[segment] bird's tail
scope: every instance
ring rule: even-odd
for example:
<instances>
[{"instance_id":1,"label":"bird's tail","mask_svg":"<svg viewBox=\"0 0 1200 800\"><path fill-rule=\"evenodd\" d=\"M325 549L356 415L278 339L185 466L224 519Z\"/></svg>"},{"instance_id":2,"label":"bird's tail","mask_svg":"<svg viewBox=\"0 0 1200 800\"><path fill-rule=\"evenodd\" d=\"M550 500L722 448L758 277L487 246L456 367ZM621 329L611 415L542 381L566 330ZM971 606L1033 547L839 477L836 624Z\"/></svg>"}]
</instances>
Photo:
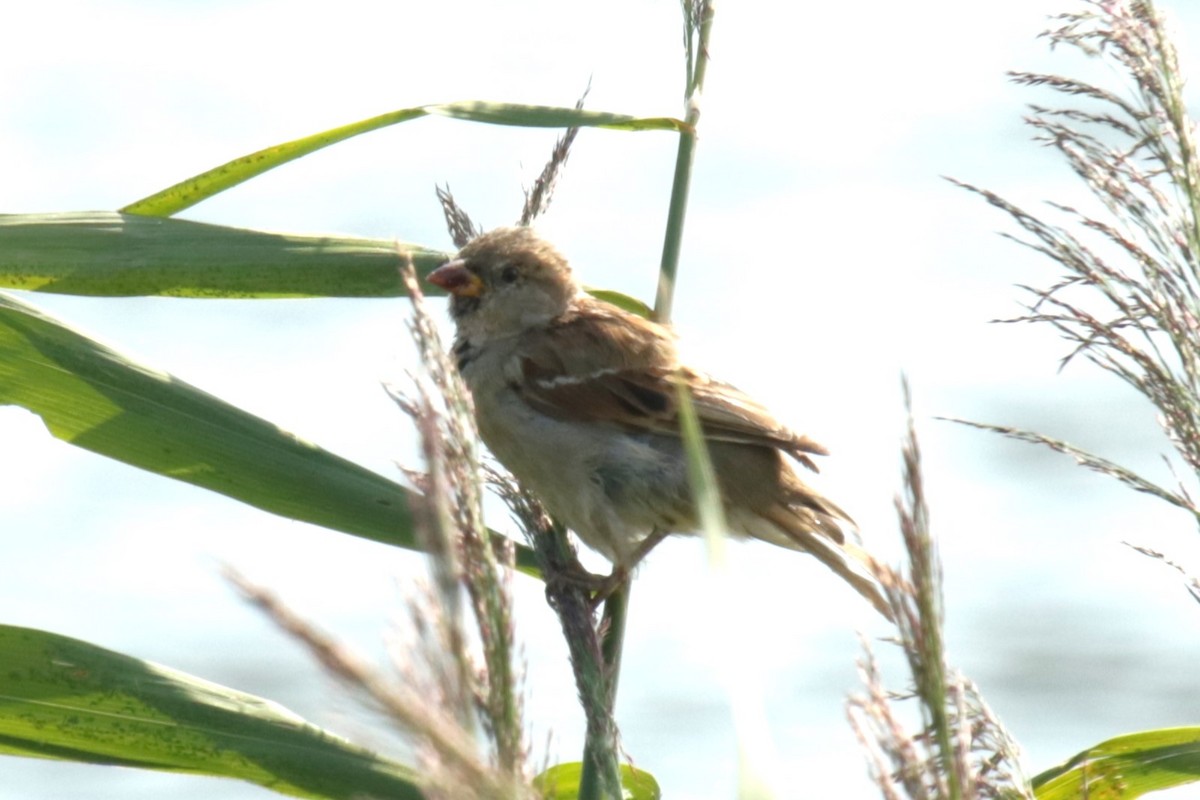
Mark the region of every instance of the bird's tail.
<instances>
[{"instance_id":1,"label":"bird's tail","mask_svg":"<svg viewBox=\"0 0 1200 800\"><path fill-rule=\"evenodd\" d=\"M753 526L752 535L777 545L804 551L811 554L837 574L866 599L889 621L894 621L892 611L882 589L870 568L871 558L866 550L853 541L848 541L843 526L853 526L853 521L835 505L813 493L802 506L778 505L758 512L770 526Z\"/></svg>"}]
</instances>

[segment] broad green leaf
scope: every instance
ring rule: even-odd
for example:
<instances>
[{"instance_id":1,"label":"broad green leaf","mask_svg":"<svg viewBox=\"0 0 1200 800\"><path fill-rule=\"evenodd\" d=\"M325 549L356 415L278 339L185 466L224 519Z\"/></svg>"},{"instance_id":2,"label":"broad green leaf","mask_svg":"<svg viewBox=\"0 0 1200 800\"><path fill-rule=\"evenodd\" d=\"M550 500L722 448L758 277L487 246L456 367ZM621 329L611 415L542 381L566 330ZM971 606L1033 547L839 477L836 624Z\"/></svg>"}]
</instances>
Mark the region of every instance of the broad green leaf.
<instances>
[{"instance_id":1,"label":"broad green leaf","mask_svg":"<svg viewBox=\"0 0 1200 800\"><path fill-rule=\"evenodd\" d=\"M273 513L390 544L416 548L409 507L410 492L397 483L309 443L168 374L134 362L119 353L88 338L15 298L0 295L0 404L15 404L38 414L54 436L75 445L168 477L195 484ZM518 546L518 561L529 573L534 562L531 550ZM3 453L4 458L20 458L19 454Z\"/></svg>"},{"instance_id":2,"label":"broad green leaf","mask_svg":"<svg viewBox=\"0 0 1200 800\"><path fill-rule=\"evenodd\" d=\"M504 103L467 101L401 109L267 148L233 160L125 206L121 211L154 216L171 216L201 201L276 167L343 140L385 127L432 114L494 124L530 127L596 127L628 131L689 129L686 123L674 118L637 118L626 115L576 109Z\"/></svg>"},{"instance_id":3,"label":"broad green leaf","mask_svg":"<svg viewBox=\"0 0 1200 800\"><path fill-rule=\"evenodd\" d=\"M537 776L533 782L534 788L541 792L544 800L575 800L579 795L582 772L582 762L555 765ZM660 787L651 774L628 765L621 765L620 770L622 787L625 791L625 800L659 800L662 796Z\"/></svg>"},{"instance_id":4,"label":"broad green leaf","mask_svg":"<svg viewBox=\"0 0 1200 800\"><path fill-rule=\"evenodd\" d=\"M423 277L453 255L417 245L384 240L272 233L158 217L97 211L24 215L0 215L0 287L60 294L91 296L169 296L194 298L391 297L405 293L397 272L404 253L411 253L419 276ZM640 301L613 290L589 289L589 293L644 317L650 310ZM430 296L443 295L444 290L426 282L422 288Z\"/></svg>"},{"instance_id":5,"label":"broad green leaf","mask_svg":"<svg viewBox=\"0 0 1200 800\"><path fill-rule=\"evenodd\" d=\"M1200 726L1154 730L1125 735L1105 741L1036 776L1032 782L1038 800L1129 800L1151 792L1183 785L1200 780Z\"/></svg>"},{"instance_id":6,"label":"broad green leaf","mask_svg":"<svg viewBox=\"0 0 1200 800\"><path fill-rule=\"evenodd\" d=\"M236 778L255 783L282 794L305 798L381 797L420 800L417 775L409 768L385 759L314 726L273 702L75 639L32 629L0 625L0 753Z\"/></svg>"},{"instance_id":7,"label":"broad green leaf","mask_svg":"<svg viewBox=\"0 0 1200 800\"><path fill-rule=\"evenodd\" d=\"M194 222L111 212L78 212L57 214L0 215L0 286L31 291L100 296L135 296L156 295L205 298L358 297L388 297L404 294L398 271L403 251L411 253L419 274L424 275L449 258L451 254L394 241L269 233ZM440 291L430 285L430 295Z\"/></svg>"}]
</instances>

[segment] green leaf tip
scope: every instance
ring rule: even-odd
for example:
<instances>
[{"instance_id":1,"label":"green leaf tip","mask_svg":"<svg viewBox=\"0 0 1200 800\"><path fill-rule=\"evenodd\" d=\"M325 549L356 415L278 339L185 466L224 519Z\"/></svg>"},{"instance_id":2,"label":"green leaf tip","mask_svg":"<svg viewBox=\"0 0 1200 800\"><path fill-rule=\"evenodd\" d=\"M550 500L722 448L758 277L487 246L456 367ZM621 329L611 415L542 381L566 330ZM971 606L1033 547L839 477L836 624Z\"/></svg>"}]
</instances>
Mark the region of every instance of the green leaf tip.
<instances>
[{"instance_id":1,"label":"green leaf tip","mask_svg":"<svg viewBox=\"0 0 1200 800\"><path fill-rule=\"evenodd\" d=\"M575 800L579 796L582 767L582 762L572 762L553 766L534 778L532 786L541 793L543 800ZM661 800L662 794L658 783L650 773L625 764L620 767L621 786L624 791L624 800Z\"/></svg>"}]
</instances>

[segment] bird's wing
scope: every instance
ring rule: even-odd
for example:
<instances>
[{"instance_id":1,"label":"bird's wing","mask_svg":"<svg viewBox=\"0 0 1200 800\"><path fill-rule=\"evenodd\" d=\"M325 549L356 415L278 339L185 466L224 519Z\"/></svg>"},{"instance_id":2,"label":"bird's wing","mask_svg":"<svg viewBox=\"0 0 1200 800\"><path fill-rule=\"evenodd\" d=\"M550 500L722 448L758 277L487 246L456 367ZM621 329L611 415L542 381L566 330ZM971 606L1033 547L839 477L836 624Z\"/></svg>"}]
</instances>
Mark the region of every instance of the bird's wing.
<instances>
[{"instance_id":1,"label":"bird's wing","mask_svg":"<svg viewBox=\"0 0 1200 800\"><path fill-rule=\"evenodd\" d=\"M679 365L672 335L667 328L605 304L585 303L560 319L524 334L507 377L528 404L540 412L559 419L612 423L631 430L679 436L679 414L676 385L681 380L688 388L707 439L769 446L781 449L812 469L817 470L808 454L826 454L819 444L784 427L761 405L736 388Z\"/></svg>"}]
</instances>

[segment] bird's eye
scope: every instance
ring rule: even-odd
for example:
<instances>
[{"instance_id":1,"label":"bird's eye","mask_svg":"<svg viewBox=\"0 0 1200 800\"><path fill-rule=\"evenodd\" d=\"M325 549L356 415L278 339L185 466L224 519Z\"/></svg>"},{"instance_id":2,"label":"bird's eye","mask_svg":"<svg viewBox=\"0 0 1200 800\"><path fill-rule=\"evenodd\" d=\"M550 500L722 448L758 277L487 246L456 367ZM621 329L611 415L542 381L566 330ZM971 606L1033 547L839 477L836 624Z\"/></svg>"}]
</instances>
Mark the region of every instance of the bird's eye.
<instances>
[{"instance_id":1,"label":"bird's eye","mask_svg":"<svg viewBox=\"0 0 1200 800\"><path fill-rule=\"evenodd\" d=\"M512 284L516 282L519 276L519 271L515 266L509 265L503 268L500 274L500 277L503 282L507 284Z\"/></svg>"}]
</instances>

